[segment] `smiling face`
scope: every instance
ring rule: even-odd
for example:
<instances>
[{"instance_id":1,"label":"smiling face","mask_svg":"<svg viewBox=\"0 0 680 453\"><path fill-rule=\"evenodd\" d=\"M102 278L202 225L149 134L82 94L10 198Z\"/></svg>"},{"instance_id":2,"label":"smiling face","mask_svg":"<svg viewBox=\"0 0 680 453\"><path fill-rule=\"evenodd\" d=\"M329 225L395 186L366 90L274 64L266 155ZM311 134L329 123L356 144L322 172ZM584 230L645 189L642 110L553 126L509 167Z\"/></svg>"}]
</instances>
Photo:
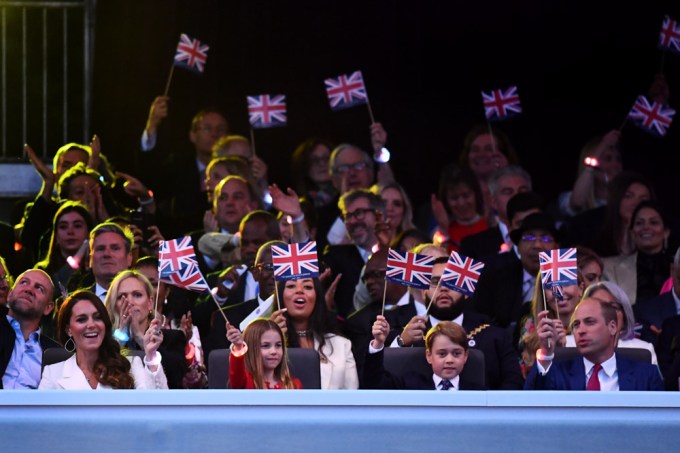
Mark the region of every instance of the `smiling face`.
<instances>
[{"instance_id":1,"label":"smiling face","mask_svg":"<svg viewBox=\"0 0 680 453\"><path fill-rule=\"evenodd\" d=\"M342 213L345 217L345 224L348 235L352 242L360 247L369 250L376 242L375 230L376 220L375 210L371 207L368 199L362 197L355 200L345 206L346 211Z\"/></svg>"},{"instance_id":2,"label":"smiling face","mask_svg":"<svg viewBox=\"0 0 680 453\"><path fill-rule=\"evenodd\" d=\"M468 156L468 164L471 170L478 178L483 179L487 178L494 170L508 165L508 161L505 155L499 151L495 145L493 137L489 134L481 134L472 142Z\"/></svg>"},{"instance_id":3,"label":"smiling face","mask_svg":"<svg viewBox=\"0 0 680 453\"><path fill-rule=\"evenodd\" d=\"M355 189L368 188L372 184L373 178L373 171L365 153L353 147L348 147L336 156L334 163L334 168L332 178L333 185L340 193L345 193Z\"/></svg>"},{"instance_id":4,"label":"smiling face","mask_svg":"<svg viewBox=\"0 0 680 453\"><path fill-rule=\"evenodd\" d=\"M440 334L434 338L431 348L426 351L426 358L428 362L432 367L434 374L444 379L451 379L459 375L463 369L468 357L468 353L461 345L454 343L447 335Z\"/></svg>"},{"instance_id":5,"label":"smiling face","mask_svg":"<svg viewBox=\"0 0 680 453\"><path fill-rule=\"evenodd\" d=\"M8 296L9 315L17 319L37 320L48 314L52 311L54 305L52 301L53 291L54 288L51 280L48 275L41 271L37 270L29 270L20 275Z\"/></svg>"},{"instance_id":6,"label":"smiling face","mask_svg":"<svg viewBox=\"0 0 680 453\"><path fill-rule=\"evenodd\" d=\"M577 285L562 286L563 300L555 300L553 292L549 290L545 290L546 303L550 306L555 307L555 302L560 316L570 318L575 308L579 302L582 294L581 288Z\"/></svg>"},{"instance_id":7,"label":"smiling face","mask_svg":"<svg viewBox=\"0 0 680 453\"><path fill-rule=\"evenodd\" d=\"M651 198L651 194L649 190L645 185L638 183L632 183L626 190L619 206L619 214L621 219L626 226L630 224L630 220L636 208L640 202L650 200Z\"/></svg>"},{"instance_id":8,"label":"smiling face","mask_svg":"<svg viewBox=\"0 0 680 453\"><path fill-rule=\"evenodd\" d=\"M305 323L309 320L316 304L316 293L314 283L312 279L308 278L285 282L283 293L283 302L289 316L295 321Z\"/></svg>"},{"instance_id":9,"label":"smiling face","mask_svg":"<svg viewBox=\"0 0 680 453\"><path fill-rule=\"evenodd\" d=\"M665 226L662 218L656 210L648 207L644 207L637 212L632 225L632 239L638 251L649 254L654 254L663 250L665 241L669 235L669 231Z\"/></svg>"},{"instance_id":10,"label":"smiling face","mask_svg":"<svg viewBox=\"0 0 680 453\"><path fill-rule=\"evenodd\" d=\"M82 351L97 351L100 347L103 341L106 329L105 323L99 310L94 306L92 302L86 299L81 299L75 303L72 310L70 319L66 331L69 336L73 338L77 350Z\"/></svg>"},{"instance_id":11,"label":"smiling face","mask_svg":"<svg viewBox=\"0 0 680 453\"><path fill-rule=\"evenodd\" d=\"M467 222L473 220L477 214L476 209L476 200L474 191L471 187L464 183L460 183L448 189L446 193L446 202L451 213L457 222Z\"/></svg>"},{"instance_id":12,"label":"smiling face","mask_svg":"<svg viewBox=\"0 0 680 453\"><path fill-rule=\"evenodd\" d=\"M264 373L266 374L274 371L279 365L283 357L283 341L277 330L267 330L262 335L260 339L260 349Z\"/></svg>"},{"instance_id":13,"label":"smiling face","mask_svg":"<svg viewBox=\"0 0 680 453\"><path fill-rule=\"evenodd\" d=\"M56 243L59 247L61 252L64 257L74 255L87 237L88 233L87 224L84 218L76 211L72 211L62 215L57 222L55 239Z\"/></svg>"}]
</instances>

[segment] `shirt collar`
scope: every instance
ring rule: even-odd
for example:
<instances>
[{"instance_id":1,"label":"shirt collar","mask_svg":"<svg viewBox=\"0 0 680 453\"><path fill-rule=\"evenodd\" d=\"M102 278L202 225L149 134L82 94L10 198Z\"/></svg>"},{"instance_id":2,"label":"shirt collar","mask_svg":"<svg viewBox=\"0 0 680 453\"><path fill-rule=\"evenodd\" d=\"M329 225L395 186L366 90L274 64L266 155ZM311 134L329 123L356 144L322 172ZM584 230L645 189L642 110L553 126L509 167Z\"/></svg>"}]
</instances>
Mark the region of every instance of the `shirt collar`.
<instances>
[{"instance_id":1,"label":"shirt collar","mask_svg":"<svg viewBox=\"0 0 680 453\"><path fill-rule=\"evenodd\" d=\"M676 311L677 314L680 314L680 298L676 293L674 289L675 288L671 288L671 293L675 303Z\"/></svg>"},{"instance_id":2,"label":"shirt collar","mask_svg":"<svg viewBox=\"0 0 680 453\"><path fill-rule=\"evenodd\" d=\"M15 332L16 337L20 337L23 341L23 333L19 321L15 319L7 313L6 317L9 323ZM29 335L28 342L38 342L40 335L40 327Z\"/></svg>"},{"instance_id":3,"label":"shirt collar","mask_svg":"<svg viewBox=\"0 0 680 453\"><path fill-rule=\"evenodd\" d=\"M608 377L612 377L616 371L617 367L616 366L616 355L612 354L610 358L603 362L601 364L603 370ZM595 364L584 357L583 358L586 374L588 376Z\"/></svg>"},{"instance_id":4,"label":"shirt collar","mask_svg":"<svg viewBox=\"0 0 680 453\"><path fill-rule=\"evenodd\" d=\"M440 389L440 383L442 382L443 378L433 373L433 380L435 385L435 389L441 390ZM451 379L450 378L450 382L454 385L453 386L452 388L456 390L460 390L459 384L460 378L459 374L457 376Z\"/></svg>"},{"instance_id":5,"label":"shirt collar","mask_svg":"<svg viewBox=\"0 0 680 453\"><path fill-rule=\"evenodd\" d=\"M96 283L95 288L95 294L103 301L105 300L108 290L100 285L99 283Z\"/></svg>"}]
</instances>

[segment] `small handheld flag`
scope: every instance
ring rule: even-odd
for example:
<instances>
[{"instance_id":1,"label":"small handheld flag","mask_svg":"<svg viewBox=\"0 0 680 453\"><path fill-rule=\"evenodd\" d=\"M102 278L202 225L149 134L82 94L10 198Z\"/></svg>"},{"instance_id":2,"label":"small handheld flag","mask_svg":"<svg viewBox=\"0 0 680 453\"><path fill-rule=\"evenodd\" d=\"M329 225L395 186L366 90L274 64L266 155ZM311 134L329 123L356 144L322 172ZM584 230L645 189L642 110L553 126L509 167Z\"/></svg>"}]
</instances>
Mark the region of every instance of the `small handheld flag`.
<instances>
[{"instance_id":1,"label":"small handheld flag","mask_svg":"<svg viewBox=\"0 0 680 453\"><path fill-rule=\"evenodd\" d=\"M195 291L201 292L209 289L208 285L199 268L193 246L189 236L181 238L175 239L168 241L161 241L159 251L159 280L180 287Z\"/></svg>"},{"instance_id":2,"label":"small handheld flag","mask_svg":"<svg viewBox=\"0 0 680 453\"><path fill-rule=\"evenodd\" d=\"M387 267L385 276L385 280L416 288L425 289L429 288L431 280L432 269L435 258L430 256L416 254L409 252L401 252L390 248L388 252Z\"/></svg>"},{"instance_id":3,"label":"small handheld flag","mask_svg":"<svg viewBox=\"0 0 680 453\"><path fill-rule=\"evenodd\" d=\"M484 263L462 255L455 251L452 251L443 273L440 279L440 284L450 289L461 293L469 297L473 295L476 289L476 285L480 277L481 272L485 265Z\"/></svg>"},{"instance_id":4,"label":"small handheld flag","mask_svg":"<svg viewBox=\"0 0 680 453\"><path fill-rule=\"evenodd\" d=\"M281 126L285 126L287 121L286 114L286 110L285 95L278 95L272 96L267 94L256 96L247 96L249 118L252 128L268 128Z\"/></svg>"},{"instance_id":5,"label":"small handheld flag","mask_svg":"<svg viewBox=\"0 0 680 453\"><path fill-rule=\"evenodd\" d=\"M207 51L209 50L209 46L200 42L196 39L192 39L187 35L182 32L174 59L174 65L185 68L198 73L202 73L207 60Z\"/></svg>"},{"instance_id":6,"label":"small handheld flag","mask_svg":"<svg viewBox=\"0 0 680 453\"><path fill-rule=\"evenodd\" d=\"M628 114L628 119L645 131L653 135L661 137L665 136L671 124L675 111L669 107L664 106L656 102L649 102L645 96L639 96Z\"/></svg>"},{"instance_id":7,"label":"small handheld flag","mask_svg":"<svg viewBox=\"0 0 680 453\"><path fill-rule=\"evenodd\" d=\"M481 91L486 118L491 121L502 121L513 117L519 115L522 111L520 100L516 86L511 86L505 90L499 89L493 90L489 92Z\"/></svg>"},{"instance_id":8,"label":"small handheld flag","mask_svg":"<svg viewBox=\"0 0 680 453\"><path fill-rule=\"evenodd\" d=\"M319 275L319 268L316 241L310 241L305 243L296 243L284 245L272 245L272 259L274 267L274 273L275 281L284 281L318 277Z\"/></svg>"},{"instance_id":9,"label":"small handheld flag","mask_svg":"<svg viewBox=\"0 0 680 453\"><path fill-rule=\"evenodd\" d=\"M331 109L334 111L340 110L368 103L368 98L361 71L356 71L349 75L341 75L335 78L331 78L325 79L326 89Z\"/></svg>"},{"instance_id":10,"label":"small handheld flag","mask_svg":"<svg viewBox=\"0 0 680 453\"><path fill-rule=\"evenodd\" d=\"M672 19L667 14L663 20L660 34L659 47L664 50L669 50L680 55L680 26L677 21Z\"/></svg>"},{"instance_id":11,"label":"small handheld flag","mask_svg":"<svg viewBox=\"0 0 680 453\"><path fill-rule=\"evenodd\" d=\"M543 288L551 288L557 286L567 286L577 284L577 252L576 248L569 248L567 249L558 249L547 252L540 252L539 255L541 279L543 284Z\"/></svg>"}]
</instances>

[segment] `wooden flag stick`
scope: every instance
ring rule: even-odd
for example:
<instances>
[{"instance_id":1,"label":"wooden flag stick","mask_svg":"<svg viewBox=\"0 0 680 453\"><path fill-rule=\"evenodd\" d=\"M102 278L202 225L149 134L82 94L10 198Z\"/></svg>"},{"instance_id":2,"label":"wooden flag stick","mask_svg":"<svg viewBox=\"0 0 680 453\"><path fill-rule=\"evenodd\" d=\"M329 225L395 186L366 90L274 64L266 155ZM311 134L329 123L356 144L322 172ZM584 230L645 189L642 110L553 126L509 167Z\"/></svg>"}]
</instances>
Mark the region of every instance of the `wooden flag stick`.
<instances>
[{"instance_id":1,"label":"wooden flag stick","mask_svg":"<svg viewBox=\"0 0 680 453\"><path fill-rule=\"evenodd\" d=\"M214 291L209 291L211 295L211 297L225 321L226 322L228 322L228 320L222 308L222 307L217 300L215 294L212 292Z\"/></svg>"},{"instance_id":2,"label":"wooden flag stick","mask_svg":"<svg viewBox=\"0 0 680 453\"><path fill-rule=\"evenodd\" d=\"M548 310L547 305L547 301L545 293L545 288L543 285L543 283L541 279L541 284L543 300L543 307L544 311L547 311ZM551 348L551 341L552 340L548 339L548 347ZM549 318L549 312L546 316ZM540 274L539 277L540 279Z\"/></svg>"},{"instance_id":3,"label":"wooden flag stick","mask_svg":"<svg viewBox=\"0 0 680 453\"><path fill-rule=\"evenodd\" d=\"M387 282L388 281L384 280L384 289L382 302L382 306L381 315L385 316L384 315L385 305L386 296L386 292Z\"/></svg>"},{"instance_id":4,"label":"wooden flag stick","mask_svg":"<svg viewBox=\"0 0 680 453\"><path fill-rule=\"evenodd\" d=\"M279 281L275 280L275 295L277 306L277 311L281 310L280 303L278 295L279 294L278 289L278 282Z\"/></svg>"},{"instance_id":5,"label":"wooden flag stick","mask_svg":"<svg viewBox=\"0 0 680 453\"><path fill-rule=\"evenodd\" d=\"M158 319L158 305L159 293L159 289L161 281L159 277L157 284L155 297L154 308L154 319Z\"/></svg>"},{"instance_id":6,"label":"wooden flag stick","mask_svg":"<svg viewBox=\"0 0 680 453\"><path fill-rule=\"evenodd\" d=\"M168 79L167 80L164 92L164 96L167 96L169 91L170 86L174 72L174 66L175 68L174 61L173 59L173 65L172 63Z\"/></svg>"},{"instance_id":7,"label":"wooden flag stick","mask_svg":"<svg viewBox=\"0 0 680 453\"><path fill-rule=\"evenodd\" d=\"M433 303L436 299L436 296L441 284L441 277L440 280L438 282L437 286L436 286L431 299L426 309L425 317L427 317L429 313L429 311Z\"/></svg>"},{"instance_id":8,"label":"wooden flag stick","mask_svg":"<svg viewBox=\"0 0 680 453\"><path fill-rule=\"evenodd\" d=\"M250 139L251 143L252 157L254 158L256 155L255 140L254 136L254 132L253 128L250 128Z\"/></svg>"},{"instance_id":9,"label":"wooden flag stick","mask_svg":"<svg viewBox=\"0 0 680 453\"><path fill-rule=\"evenodd\" d=\"M371 124L375 124L375 119L372 110L370 102L367 96L367 106Z\"/></svg>"}]
</instances>

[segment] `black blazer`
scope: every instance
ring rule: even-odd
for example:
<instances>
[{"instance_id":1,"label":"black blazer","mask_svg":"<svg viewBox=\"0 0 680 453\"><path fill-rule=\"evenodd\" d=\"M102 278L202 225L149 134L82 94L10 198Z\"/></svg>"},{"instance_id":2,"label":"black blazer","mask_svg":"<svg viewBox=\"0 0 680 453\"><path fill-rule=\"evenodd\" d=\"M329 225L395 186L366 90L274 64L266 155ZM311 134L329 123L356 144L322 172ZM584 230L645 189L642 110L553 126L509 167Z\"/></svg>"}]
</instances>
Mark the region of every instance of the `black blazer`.
<instances>
[{"instance_id":1,"label":"black blazer","mask_svg":"<svg viewBox=\"0 0 680 453\"><path fill-rule=\"evenodd\" d=\"M223 311L231 325L238 327L243 320L259 306L259 301L257 297L251 300L224 307L222 310L217 310L213 303L214 310L211 316L209 333L203 342L204 355L208 357L211 350L229 348L230 344L226 337L226 324L221 313Z\"/></svg>"},{"instance_id":2,"label":"black blazer","mask_svg":"<svg viewBox=\"0 0 680 453\"><path fill-rule=\"evenodd\" d=\"M461 242L460 252L462 255L476 259L482 259L487 256L498 254L501 246L504 242L502 235L498 226L497 226L469 236L465 237Z\"/></svg>"},{"instance_id":3,"label":"black blazer","mask_svg":"<svg viewBox=\"0 0 680 453\"><path fill-rule=\"evenodd\" d=\"M343 319L353 312L353 299L355 287L359 280L361 274L361 270L365 263L360 253L355 245L336 245L327 247L324 252L323 261L332 269L332 275L329 281L333 281L339 273L343 275L339 283L335 295L335 305L336 311Z\"/></svg>"},{"instance_id":4,"label":"black blazer","mask_svg":"<svg viewBox=\"0 0 680 453\"><path fill-rule=\"evenodd\" d=\"M1 378L5 373L13 352L16 338L16 335L14 330L7 319L5 312L0 313L0 389L2 389L2 380ZM39 341L43 351L49 348L60 348L61 346L53 340L42 334L41 333Z\"/></svg>"},{"instance_id":5,"label":"black blazer","mask_svg":"<svg viewBox=\"0 0 680 453\"><path fill-rule=\"evenodd\" d=\"M384 350L374 354L370 354L366 349L366 355L363 381L365 385L361 388L373 389L435 390L434 382L431 375L427 376L415 372L411 372L401 376L394 375L385 370L383 363L384 355ZM484 387L474 382L468 381L461 376L459 382L460 390L486 390Z\"/></svg>"},{"instance_id":6,"label":"black blazer","mask_svg":"<svg viewBox=\"0 0 680 453\"><path fill-rule=\"evenodd\" d=\"M478 282L475 294L470 300L474 310L490 317L494 324L504 328L519 321L522 313L523 299L523 268L520 260L514 260L509 265L490 269L482 273Z\"/></svg>"},{"instance_id":7,"label":"black blazer","mask_svg":"<svg viewBox=\"0 0 680 453\"><path fill-rule=\"evenodd\" d=\"M640 301L633 306L636 321L642 323L641 339L657 345L657 336L650 328L652 325L661 330L663 324L666 319L673 317L677 315L677 310L674 298L671 291L668 292L647 300Z\"/></svg>"}]
</instances>

